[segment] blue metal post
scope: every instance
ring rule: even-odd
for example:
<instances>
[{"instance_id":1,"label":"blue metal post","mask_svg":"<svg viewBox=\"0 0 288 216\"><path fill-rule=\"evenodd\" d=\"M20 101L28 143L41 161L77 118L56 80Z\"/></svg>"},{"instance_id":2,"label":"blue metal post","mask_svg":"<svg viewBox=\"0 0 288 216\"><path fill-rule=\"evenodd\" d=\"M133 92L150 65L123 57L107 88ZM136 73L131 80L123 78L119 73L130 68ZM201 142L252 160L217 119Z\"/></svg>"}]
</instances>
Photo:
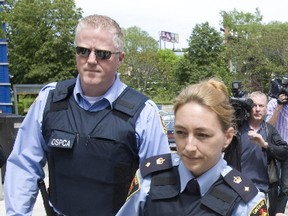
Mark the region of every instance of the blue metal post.
<instances>
[{"instance_id":1,"label":"blue metal post","mask_svg":"<svg viewBox=\"0 0 288 216\"><path fill-rule=\"evenodd\" d=\"M6 26L4 22L1 27L4 32L4 35L2 39L0 36L0 113L12 113L12 109L11 94L10 89L11 91L11 85L9 75L9 68L7 50L7 41L5 36ZM0 13L2 12L2 8L1 8L4 4L4 0L0 0Z\"/></svg>"}]
</instances>

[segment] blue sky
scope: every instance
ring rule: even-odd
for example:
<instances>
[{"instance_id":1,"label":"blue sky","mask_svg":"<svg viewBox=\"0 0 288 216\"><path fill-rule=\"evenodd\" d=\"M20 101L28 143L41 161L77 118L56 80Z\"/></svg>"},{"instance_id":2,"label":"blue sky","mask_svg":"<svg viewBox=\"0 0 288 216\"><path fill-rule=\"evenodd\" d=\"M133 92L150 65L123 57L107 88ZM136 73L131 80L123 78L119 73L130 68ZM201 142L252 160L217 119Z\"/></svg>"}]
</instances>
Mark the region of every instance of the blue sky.
<instances>
[{"instance_id":1,"label":"blue sky","mask_svg":"<svg viewBox=\"0 0 288 216\"><path fill-rule=\"evenodd\" d=\"M143 1L137 0L111 0L107 1L99 0L75 0L76 6L82 8L84 12L84 16L92 14L101 14L110 16L118 22L122 28L127 28L136 26L147 32L151 36L157 40L161 31L167 31L179 34L179 43L174 44L174 48L180 48L187 47L187 40L191 34L193 29L196 24L200 24L208 21L210 25L214 27L218 30L220 26L219 24L221 20L220 11L231 11L235 9L238 11L254 13L257 7L263 16L263 23L267 23L273 21L288 22L288 16L286 0L199 0L180 0L176 1L166 0L147 0ZM173 48L173 43L166 43L165 48Z\"/></svg>"}]
</instances>

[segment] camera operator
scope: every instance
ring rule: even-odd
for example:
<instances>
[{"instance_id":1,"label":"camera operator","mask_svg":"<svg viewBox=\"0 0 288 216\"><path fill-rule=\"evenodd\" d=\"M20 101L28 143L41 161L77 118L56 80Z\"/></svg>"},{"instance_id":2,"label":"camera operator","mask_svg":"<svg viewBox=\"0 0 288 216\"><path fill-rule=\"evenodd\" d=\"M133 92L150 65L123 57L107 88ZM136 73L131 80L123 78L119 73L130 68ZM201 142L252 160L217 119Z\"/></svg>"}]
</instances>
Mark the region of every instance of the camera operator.
<instances>
[{"instance_id":1,"label":"camera operator","mask_svg":"<svg viewBox=\"0 0 288 216\"><path fill-rule=\"evenodd\" d=\"M266 121L268 122L276 128L283 139L287 142L288 142L288 111L287 98L288 98L286 93L283 93L279 92L281 93L277 96L279 97L274 97L268 102L267 109L267 114ZM287 202L288 186L288 157L286 160L281 162L280 164L281 170L280 168L281 174L281 179L280 183L279 188L275 188L274 192L276 197L277 197L274 202L275 202L275 212L284 212L286 207ZM287 86L286 88L286 92L287 92Z\"/></svg>"},{"instance_id":2,"label":"camera operator","mask_svg":"<svg viewBox=\"0 0 288 216\"><path fill-rule=\"evenodd\" d=\"M228 164L235 163L235 161L232 162L228 160L234 160L236 159L226 154L236 154L231 151L238 151L237 159L240 160L235 164L240 164L240 167L237 167L242 173L252 180L259 189L261 191L268 195L269 188L272 184L270 176L268 174L268 165L274 160L285 160L288 155L288 147L286 142L281 137L275 128L270 124L265 122L265 118L267 107L267 97L264 93L257 91L250 94L249 97L253 102L252 108L249 111L249 117L245 120L242 123L239 127L239 142L237 142L238 147L234 148L229 152L225 152L224 158L227 160ZM269 197L270 206L274 204L270 200L276 198L272 197ZM270 214L270 208L269 211L270 216L275 214ZM280 210L276 212L280 212L285 212Z\"/></svg>"},{"instance_id":3,"label":"camera operator","mask_svg":"<svg viewBox=\"0 0 288 216\"><path fill-rule=\"evenodd\" d=\"M288 108L287 104L288 100L288 96L285 94L279 94L279 95L278 99L274 98L273 98L268 102L267 111L267 120L270 124L274 125L284 139L287 138L286 141L288 140L288 133L287 129L288 121Z\"/></svg>"}]
</instances>

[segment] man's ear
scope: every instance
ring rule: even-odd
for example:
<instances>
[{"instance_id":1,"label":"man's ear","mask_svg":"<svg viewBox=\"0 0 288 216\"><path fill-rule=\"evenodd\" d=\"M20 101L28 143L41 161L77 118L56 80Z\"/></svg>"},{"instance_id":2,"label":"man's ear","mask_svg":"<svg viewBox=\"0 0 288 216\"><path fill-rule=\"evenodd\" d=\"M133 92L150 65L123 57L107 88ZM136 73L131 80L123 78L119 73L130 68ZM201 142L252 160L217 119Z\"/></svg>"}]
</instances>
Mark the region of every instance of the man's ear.
<instances>
[{"instance_id":1,"label":"man's ear","mask_svg":"<svg viewBox=\"0 0 288 216\"><path fill-rule=\"evenodd\" d=\"M119 55L119 62L121 62L125 57L125 53L123 52L122 51Z\"/></svg>"}]
</instances>

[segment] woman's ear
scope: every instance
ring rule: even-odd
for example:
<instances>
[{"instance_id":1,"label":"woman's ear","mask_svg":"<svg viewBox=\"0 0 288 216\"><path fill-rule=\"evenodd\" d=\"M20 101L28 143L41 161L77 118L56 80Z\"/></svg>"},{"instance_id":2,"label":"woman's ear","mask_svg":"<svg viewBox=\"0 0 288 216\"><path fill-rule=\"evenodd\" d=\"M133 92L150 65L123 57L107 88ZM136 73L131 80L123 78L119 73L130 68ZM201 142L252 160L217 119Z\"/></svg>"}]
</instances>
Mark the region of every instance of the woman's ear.
<instances>
[{"instance_id":1,"label":"woman's ear","mask_svg":"<svg viewBox=\"0 0 288 216\"><path fill-rule=\"evenodd\" d=\"M230 144L235 134L235 131L233 127L230 127L226 132L225 136L225 140L223 148L226 149Z\"/></svg>"}]
</instances>

